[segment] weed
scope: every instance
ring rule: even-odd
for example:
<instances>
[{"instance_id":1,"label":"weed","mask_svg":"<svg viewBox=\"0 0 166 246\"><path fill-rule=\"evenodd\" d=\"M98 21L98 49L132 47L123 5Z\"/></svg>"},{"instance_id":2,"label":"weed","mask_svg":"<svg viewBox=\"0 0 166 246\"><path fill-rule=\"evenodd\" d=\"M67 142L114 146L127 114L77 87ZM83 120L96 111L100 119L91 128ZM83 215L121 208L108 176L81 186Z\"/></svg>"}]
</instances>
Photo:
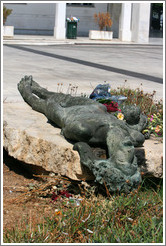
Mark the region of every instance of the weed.
<instances>
[{"instance_id":1,"label":"weed","mask_svg":"<svg viewBox=\"0 0 166 246\"><path fill-rule=\"evenodd\" d=\"M105 197L99 193L96 197L94 194L89 197L89 193L84 189L84 194L78 206L68 202L69 198L64 197L63 199L55 201L52 205L52 211L49 216L45 216L45 211L41 217L40 222L37 222L29 215L20 228L17 226L11 230L4 230L4 243L68 243L162 243L163 233L163 213L162 190L162 182L155 179L146 178L139 188L127 195L123 193L115 195L109 194Z\"/></svg>"}]
</instances>

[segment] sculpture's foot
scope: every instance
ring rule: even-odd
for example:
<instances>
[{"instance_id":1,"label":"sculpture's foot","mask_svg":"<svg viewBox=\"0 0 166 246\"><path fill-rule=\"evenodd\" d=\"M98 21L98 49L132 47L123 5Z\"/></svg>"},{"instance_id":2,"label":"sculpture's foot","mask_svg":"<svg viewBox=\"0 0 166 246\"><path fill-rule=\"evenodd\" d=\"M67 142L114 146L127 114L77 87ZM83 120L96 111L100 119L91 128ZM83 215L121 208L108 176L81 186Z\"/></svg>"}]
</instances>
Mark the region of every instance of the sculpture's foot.
<instances>
[{"instance_id":1,"label":"sculpture's foot","mask_svg":"<svg viewBox=\"0 0 166 246\"><path fill-rule=\"evenodd\" d=\"M18 85L18 89L19 91L22 96L24 95L25 97L25 94L26 90L29 94L31 92L31 88L33 79L32 76L24 76L18 84L17 87Z\"/></svg>"},{"instance_id":2,"label":"sculpture's foot","mask_svg":"<svg viewBox=\"0 0 166 246\"><path fill-rule=\"evenodd\" d=\"M18 84L18 89L24 100L26 102L35 110L37 111L45 114L46 110L46 101L40 98L33 94L32 83L33 85L33 80L32 76L24 76Z\"/></svg>"}]
</instances>

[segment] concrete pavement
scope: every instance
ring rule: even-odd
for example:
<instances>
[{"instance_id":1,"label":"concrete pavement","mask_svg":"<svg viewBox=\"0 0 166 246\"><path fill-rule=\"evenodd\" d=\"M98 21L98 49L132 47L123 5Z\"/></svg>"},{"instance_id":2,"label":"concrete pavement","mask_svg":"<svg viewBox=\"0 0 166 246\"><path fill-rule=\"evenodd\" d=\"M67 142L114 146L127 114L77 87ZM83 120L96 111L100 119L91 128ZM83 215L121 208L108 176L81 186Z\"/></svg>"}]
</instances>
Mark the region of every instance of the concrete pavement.
<instances>
[{"instance_id":1,"label":"concrete pavement","mask_svg":"<svg viewBox=\"0 0 166 246\"><path fill-rule=\"evenodd\" d=\"M107 45L114 44L126 44L141 45L141 43L129 42L121 41L118 39L114 39L110 41L96 40L90 40L89 37L77 37L77 39L73 39L57 40L52 36L32 35L14 35L14 37L13 39L9 39L3 40L3 43L6 44L11 44L30 45L51 45L70 44L88 45L103 44ZM161 38L149 38L149 43L146 44L148 45L163 45L163 39ZM144 42L143 45L145 45Z\"/></svg>"},{"instance_id":2,"label":"concrete pavement","mask_svg":"<svg viewBox=\"0 0 166 246\"><path fill-rule=\"evenodd\" d=\"M163 74L163 47L160 43L162 39L158 39L157 43L154 39L148 44L144 45L129 43L125 43L118 41L97 41L94 43L86 38L79 38L75 40L55 41L53 37L39 36L25 36L15 35L14 40L5 40L4 43L3 75L4 79L3 84L3 98L8 102L12 102L23 101L17 89L17 84L24 75L32 75L37 82L50 90L59 91L66 93L70 83L76 89L71 92L76 95L83 93L90 94L96 85L105 81L111 84L112 88L115 89L120 86L125 86L134 89L138 88L143 89L145 92L152 93L155 89L156 93L155 99L163 98L163 86L162 82Z\"/></svg>"}]
</instances>

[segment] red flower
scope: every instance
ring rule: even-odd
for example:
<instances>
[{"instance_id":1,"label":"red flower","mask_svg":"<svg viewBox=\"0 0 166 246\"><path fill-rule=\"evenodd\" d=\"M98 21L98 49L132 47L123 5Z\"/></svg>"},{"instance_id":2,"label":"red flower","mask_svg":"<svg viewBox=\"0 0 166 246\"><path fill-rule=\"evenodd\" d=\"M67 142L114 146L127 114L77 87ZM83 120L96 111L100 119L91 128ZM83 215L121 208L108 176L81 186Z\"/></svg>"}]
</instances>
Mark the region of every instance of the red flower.
<instances>
[{"instance_id":1,"label":"red flower","mask_svg":"<svg viewBox=\"0 0 166 246\"><path fill-rule=\"evenodd\" d=\"M58 191L56 195L54 191L52 194L51 200L52 199L54 201L55 201L59 198L57 197L64 196L68 198L73 196L71 195L73 194L68 193L68 191L62 190Z\"/></svg>"},{"instance_id":2,"label":"red flower","mask_svg":"<svg viewBox=\"0 0 166 246\"><path fill-rule=\"evenodd\" d=\"M108 104L106 103L102 105L105 105L107 108L107 112L115 112L119 110L118 107L118 103L114 103L112 102Z\"/></svg>"},{"instance_id":3,"label":"red flower","mask_svg":"<svg viewBox=\"0 0 166 246\"><path fill-rule=\"evenodd\" d=\"M58 195L56 193L55 195L55 191L54 193L53 191L51 199L54 201L56 201L58 199Z\"/></svg>"},{"instance_id":4,"label":"red flower","mask_svg":"<svg viewBox=\"0 0 166 246\"><path fill-rule=\"evenodd\" d=\"M72 196L69 192L68 194L68 191L67 191L61 190L63 191L59 191L59 195L64 196L68 198Z\"/></svg>"}]
</instances>

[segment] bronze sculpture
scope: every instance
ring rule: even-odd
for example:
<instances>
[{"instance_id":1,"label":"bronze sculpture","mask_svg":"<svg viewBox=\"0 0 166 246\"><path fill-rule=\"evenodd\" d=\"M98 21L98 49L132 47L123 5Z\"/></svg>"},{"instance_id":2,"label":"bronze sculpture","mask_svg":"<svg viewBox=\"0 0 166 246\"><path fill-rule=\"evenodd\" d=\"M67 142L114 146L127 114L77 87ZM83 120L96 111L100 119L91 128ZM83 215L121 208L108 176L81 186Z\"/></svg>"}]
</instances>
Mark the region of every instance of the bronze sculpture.
<instances>
[{"instance_id":1,"label":"bronze sculpture","mask_svg":"<svg viewBox=\"0 0 166 246\"><path fill-rule=\"evenodd\" d=\"M134 146L142 146L145 139L144 138L140 131L146 126L146 117L141 114L136 106L126 107L127 116L126 121L120 121L114 116L108 113L105 106L88 98L80 97L73 97L67 94L51 92L41 87L33 80L32 76L24 76L18 84L18 89L24 100L35 110L42 113L51 121L61 128L61 132L65 138L75 142L74 149L79 151L81 163L91 170L95 177L96 182L106 185L110 192L118 190L127 192L138 186L141 181L141 176L137 164L137 159L134 154ZM97 160L91 150L90 146L105 146L108 151L108 159L104 160Z\"/></svg>"}]
</instances>

